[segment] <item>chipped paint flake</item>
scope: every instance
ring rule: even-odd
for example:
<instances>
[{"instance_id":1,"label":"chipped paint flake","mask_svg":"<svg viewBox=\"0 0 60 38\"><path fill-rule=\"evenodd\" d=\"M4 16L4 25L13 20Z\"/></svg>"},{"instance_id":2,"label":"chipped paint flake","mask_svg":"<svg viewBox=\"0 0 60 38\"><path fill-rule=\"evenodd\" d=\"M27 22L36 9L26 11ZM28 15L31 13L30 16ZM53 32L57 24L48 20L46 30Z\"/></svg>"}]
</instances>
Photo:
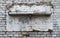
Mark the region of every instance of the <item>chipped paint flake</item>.
<instances>
[{"instance_id":1,"label":"chipped paint flake","mask_svg":"<svg viewBox=\"0 0 60 38\"><path fill-rule=\"evenodd\" d=\"M52 10L51 6L44 6L46 5L38 6L34 5L30 7L25 5L19 6L20 5L17 5L13 6L11 9L10 7L11 12L8 14L36 14L34 13L39 14L51 14L51 10L52 12L51 8Z\"/></svg>"}]
</instances>

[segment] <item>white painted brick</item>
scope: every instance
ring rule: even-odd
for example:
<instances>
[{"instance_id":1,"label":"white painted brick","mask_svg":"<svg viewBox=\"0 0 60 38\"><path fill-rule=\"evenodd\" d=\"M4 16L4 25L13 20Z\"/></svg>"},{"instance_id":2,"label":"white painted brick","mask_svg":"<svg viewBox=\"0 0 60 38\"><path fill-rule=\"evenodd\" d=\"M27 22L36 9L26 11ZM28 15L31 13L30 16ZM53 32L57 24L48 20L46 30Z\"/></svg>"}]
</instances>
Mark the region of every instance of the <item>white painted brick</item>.
<instances>
[{"instance_id":1,"label":"white painted brick","mask_svg":"<svg viewBox=\"0 0 60 38\"><path fill-rule=\"evenodd\" d=\"M60 11L60 9L54 9L55 14L56 13L59 13Z\"/></svg>"},{"instance_id":2,"label":"white painted brick","mask_svg":"<svg viewBox=\"0 0 60 38\"><path fill-rule=\"evenodd\" d=\"M34 36L34 33L31 32L30 34L32 34L30 37L26 37L26 35L24 38L26 37L26 38L60 38L59 36L55 36L58 35L60 32L58 32L59 29L57 29L57 26L60 28L60 14L59 13L60 13L60 7L59 7L60 6L60 0L53 0L54 4L56 7L54 8L55 10L54 12L55 12L56 15L56 17L53 17L57 19L54 22L57 20L57 26L53 27L55 30L52 34L54 34L54 35L52 35L52 37L50 37L50 35L49 35L50 33L48 32L48 33L46 33L48 35L48 37L44 36L45 33L42 32L42 33L40 32L40 33L38 33L40 36L37 35L37 33L36 33L37 37L36 36ZM23 38L23 37L16 37L16 36L13 37L8 37L8 35L10 35L11 34L11 36L13 36L13 33L14 35L18 35L15 33L12 32L6 35L6 37L4 36L5 32L0 32L0 38ZM5 27L0 27L0 31L4 31L5 30ZM2 0L0 0L0 4L4 4L4 2ZM11 2L12 0L8 0L8 1L6 0L7 1L7 3L13 3ZM4 15L3 16L1 14L0 19L2 17L3 19ZM57 2L56 4L55 2ZM3 35L1 35L2 33ZM43 34L43 36L41 36ZM9 1L11 1L9 2ZM58 30L56 31L56 30ZM54 33L54 32L56 32ZM33 36L31 37L31 36ZM15 1L15 0L14 0ZM20 1L20 0L19 0ZM49 0L48 0L49 1ZM1 6L1 5L0 5ZM56 28L55 28L56 27ZM41 35L40 35L41 34ZM34 37L33 37L34 36ZM44 36L44 37L43 36Z\"/></svg>"},{"instance_id":3,"label":"white painted brick","mask_svg":"<svg viewBox=\"0 0 60 38\"><path fill-rule=\"evenodd\" d=\"M60 9L60 6L54 6L55 9Z\"/></svg>"},{"instance_id":4,"label":"white painted brick","mask_svg":"<svg viewBox=\"0 0 60 38\"><path fill-rule=\"evenodd\" d=\"M6 28L5 30L6 27L0 27L0 31L6 31Z\"/></svg>"}]
</instances>

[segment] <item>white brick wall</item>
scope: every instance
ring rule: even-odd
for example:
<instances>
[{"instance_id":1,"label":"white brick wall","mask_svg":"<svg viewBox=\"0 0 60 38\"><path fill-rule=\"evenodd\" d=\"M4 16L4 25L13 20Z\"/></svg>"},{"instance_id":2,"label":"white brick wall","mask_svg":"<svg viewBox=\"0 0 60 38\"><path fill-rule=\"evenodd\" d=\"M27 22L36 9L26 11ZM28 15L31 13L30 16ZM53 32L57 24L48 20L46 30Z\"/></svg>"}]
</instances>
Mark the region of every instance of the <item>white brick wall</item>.
<instances>
[{"instance_id":1,"label":"white brick wall","mask_svg":"<svg viewBox=\"0 0 60 38\"><path fill-rule=\"evenodd\" d=\"M53 15L52 15L53 17L52 17L53 19L52 20L53 20L53 29L54 31L51 33L50 32L26 32L28 35L24 35L22 34L23 32L16 32L16 31L6 31L6 24L3 23L7 23L7 21L6 22L2 22L2 24L0 25L0 38L25 38L26 37L26 38L60 38L60 14L59 13L60 11L59 10L60 10L60 7L59 7L60 6L60 0L52 0L53 1L53 5L54 5L54 12ZM5 13L5 11L4 10L6 10L4 6L6 5L7 3L13 3L11 2L12 0L8 0L8 1L7 0L0 0L0 6L2 6L3 5L3 7L0 7L0 8L2 11L0 11L0 15L2 15L0 16L0 19L6 19L4 12ZM2 21L2 20L0 22ZM15 0L14 0L15 1ZM7 2L6 1L7 1ZM9 1L10 1L10 2ZM3 8L4 7L4 8ZM3 9L2 8L3 8ZM2 12L3 11L3 12ZM7 12L6 12L7 13ZM2 16L2 17L1 17ZM3 20L4 21L4 20ZM29 35L29 36L28 36Z\"/></svg>"}]
</instances>

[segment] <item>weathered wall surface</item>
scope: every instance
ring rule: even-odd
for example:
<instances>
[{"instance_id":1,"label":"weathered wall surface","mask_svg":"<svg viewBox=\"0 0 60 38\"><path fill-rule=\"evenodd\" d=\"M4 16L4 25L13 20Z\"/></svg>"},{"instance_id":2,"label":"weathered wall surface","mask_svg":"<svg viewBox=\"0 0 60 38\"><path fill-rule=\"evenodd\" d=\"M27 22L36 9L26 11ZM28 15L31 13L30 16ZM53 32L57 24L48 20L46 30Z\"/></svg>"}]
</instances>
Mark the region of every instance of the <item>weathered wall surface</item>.
<instances>
[{"instance_id":1,"label":"weathered wall surface","mask_svg":"<svg viewBox=\"0 0 60 38\"><path fill-rule=\"evenodd\" d=\"M14 32L10 31L8 31L6 30L7 20L7 16L6 18L8 11L6 11L6 6L8 3L12 3L13 0L4 0L0 0L0 38L60 38L60 12L59 14L60 10L60 0L52 0L53 8L54 6L54 11L52 16L53 18L53 22L52 20L53 24L53 32L49 33L51 32L22 32L12 31ZM16 2L20 2L16 0L17 1L14 0ZM24 34L27 33L27 35Z\"/></svg>"}]
</instances>

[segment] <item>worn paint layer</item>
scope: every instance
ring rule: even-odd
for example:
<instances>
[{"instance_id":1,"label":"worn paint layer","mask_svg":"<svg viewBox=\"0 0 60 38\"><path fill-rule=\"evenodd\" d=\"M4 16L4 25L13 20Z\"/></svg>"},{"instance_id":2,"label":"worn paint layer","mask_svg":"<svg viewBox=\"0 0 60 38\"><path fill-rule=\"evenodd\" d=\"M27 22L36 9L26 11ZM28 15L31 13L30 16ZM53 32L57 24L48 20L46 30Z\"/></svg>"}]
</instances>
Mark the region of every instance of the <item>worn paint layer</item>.
<instances>
[{"instance_id":1,"label":"worn paint layer","mask_svg":"<svg viewBox=\"0 0 60 38\"><path fill-rule=\"evenodd\" d=\"M18 3L12 4L12 6L10 5L10 8L8 9L9 10L7 14L8 14L8 17L7 17L8 23L7 24L8 26L7 26L7 31L33 31L33 30L38 30L38 31L48 31L50 29L52 30L53 28L52 26L53 26L52 22L51 21L52 19L50 19L51 18L51 16L45 16L46 13L47 15L52 15L52 11L53 11L53 9L52 6L48 6L44 4L44 5L37 5L37 4L35 5L35 3L32 3L32 2L28 4L27 3L19 3L19 4ZM44 15L44 16L40 16L40 15ZM32 6L31 4L33 4ZM31 5L30 7L29 5ZM37 15L35 15L36 13ZM12 17L11 15L13 15ZM22 15L22 14L24 14ZM27 4L27 5L26 4ZM8 7L8 6L7 7ZM39 15L39 16L38 16Z\"/></svg>"}]
</instances>

